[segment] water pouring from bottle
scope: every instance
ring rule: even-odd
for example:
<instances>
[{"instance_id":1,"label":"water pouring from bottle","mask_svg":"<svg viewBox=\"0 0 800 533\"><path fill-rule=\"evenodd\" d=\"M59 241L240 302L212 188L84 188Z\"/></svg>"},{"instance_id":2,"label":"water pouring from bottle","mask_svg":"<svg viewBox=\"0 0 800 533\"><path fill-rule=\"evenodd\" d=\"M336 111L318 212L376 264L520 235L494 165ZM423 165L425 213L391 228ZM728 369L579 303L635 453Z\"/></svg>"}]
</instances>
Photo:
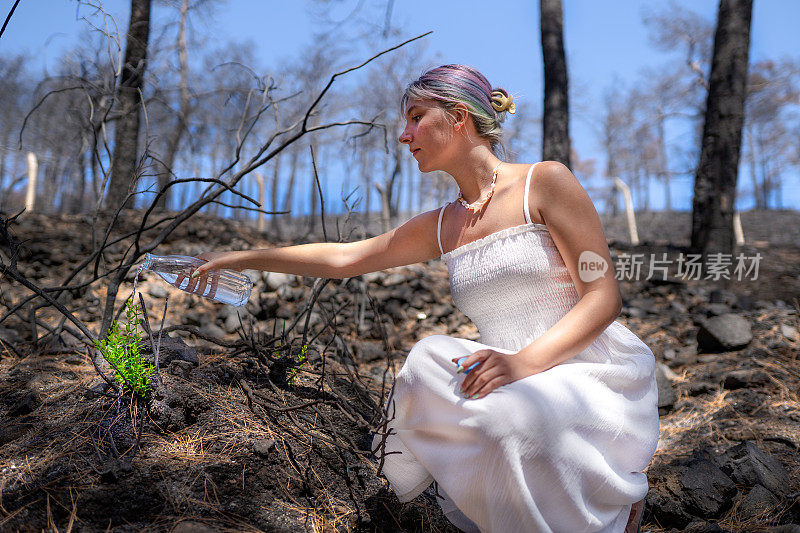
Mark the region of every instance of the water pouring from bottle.
<instances>
[{"instance_id":1,"label":"water pouring from bottle","mask_svg":"<svg viewBox=\"0 0 800 533\"><path fill-rule=\"evenodd\" d=\"M148 253L139 268L137 275L143 270L149 270L157 274L165 281L171 285L185 292L201 296L216 301L238 307L243 305L248 301L253 285L249 277L242 273L234 270L224 269L210 271L202 276L191 278L193 270L207 261L195 257L178 255L160 256ZM135 292L136 279L133 284Z\"/></svg>"}]
</instances>

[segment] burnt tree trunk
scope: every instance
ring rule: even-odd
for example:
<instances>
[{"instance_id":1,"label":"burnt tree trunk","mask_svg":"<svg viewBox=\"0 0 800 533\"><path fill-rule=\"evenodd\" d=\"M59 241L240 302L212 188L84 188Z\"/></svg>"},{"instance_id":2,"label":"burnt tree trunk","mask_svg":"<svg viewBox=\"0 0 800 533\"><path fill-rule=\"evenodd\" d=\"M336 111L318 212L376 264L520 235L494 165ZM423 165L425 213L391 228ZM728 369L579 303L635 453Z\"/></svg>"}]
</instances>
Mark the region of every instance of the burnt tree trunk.
<instances>
[{"instance_id":1,"label":"burnt tree trunk","mask_svg":"<svg viewBox=\"0 0 800 533\"><path fill-rule=\"evenodd\" d=\"M117 100L120 117L115 124L114 148L109 189L106 198L106 208L113 210L120 206L130 191L134 190L139 175L138 160L138 139L142 99L141 95L145 72L150 23L151 0L131 0L131 16L127 35L124 62L118 87ZM132 201L128 201L124 207L132 207Z\"/></svg>"},{"instance_id":2,"label":"burnt tree trunk","mask_svg":"<svg viewBox=\"0 0 800 533\"><path fill-rule=\"evenodd\" d=\"M700 160L695 177L693 204L691 243L692 250L705 256L710 253L733 253L734 245L733 218L735 207L737 177L744 116L752 8L753 0L720 0L704 125Z\"/></svg>"},{"instance_id":3,"label":"burnt tree trunk","mask_svg":"<svg viewBox=\"0 0 800 533\"><path fill-rule=\"evenodd\" d=\"M563 12L561 0L540 0L540 20L544 70L543 142L542 160L556 160L570 167L570 150L568 96L568 81L566 61L563 43Z\"/></svg>"}]
</instances>

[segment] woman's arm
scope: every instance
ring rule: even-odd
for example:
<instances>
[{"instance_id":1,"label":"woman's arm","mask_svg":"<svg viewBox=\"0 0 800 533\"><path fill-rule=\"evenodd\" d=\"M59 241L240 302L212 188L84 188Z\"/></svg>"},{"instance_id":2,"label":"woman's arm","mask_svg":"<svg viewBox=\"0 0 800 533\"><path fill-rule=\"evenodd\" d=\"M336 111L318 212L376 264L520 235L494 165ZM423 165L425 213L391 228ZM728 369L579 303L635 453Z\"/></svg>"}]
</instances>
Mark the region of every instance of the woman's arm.
<instances>
[{"instance_id":1,"label":"woman's arm","mask_svg":"<svg viewBox=\"0 0 800 533\"><path fill-rule=\"evenodd\" d=\"M576 355L590 345L618 316L622 306L622 299L600 219L588 195L574 176L562 163L546 162L539 165L534 172L531 191L538 212L545 222L570 274L580 299L578 303L545 333L512 357L488 350L475 351L461 366L467 368L478 361L483 363L465 377L463 388L466 395L482 397L501 385L544 371ZM579 260L586 260L587 256L597 262L605 262L606 269L602 276L592 279L579 269Z\"/></svg>"},{"instance_id":2,"label":"woman's arm","mask_svg":"<svg viewBox=\"0 0 800 533\"><path fill-rule=\"evenodd\" d=\"M622 307L622 301L612 261L600 219L587 193L567 167L557 162L545 162L538 167L539 175L533 182L531 194L537 199L536 205L568 269L580 300L564 317L534 342L520 352L520 357L529 361L535 372L540 372L571 358L587 347L617 318ZM588 268L581 269L579 262L588 260L605 264L606 269L600 277L593 279Z\"/></svg>"},{"instance_id":3,"label":"woman's arm","mask_svg":"<svg viewBox=\"0 0 800 533\"><path fill-rule=\"evenodd\" d=\"M205 274L210 270L223 268L237 270L252 269L315 277L341 279L398 266L412 264L439 257L438 246L436 242L438 210L421 213L400 226L373 238L347 243L314 243L277 248L226 252L206 252L197 257L209 261L197 268L191 276L195 277Z\"/></svg>"}]
</instances>

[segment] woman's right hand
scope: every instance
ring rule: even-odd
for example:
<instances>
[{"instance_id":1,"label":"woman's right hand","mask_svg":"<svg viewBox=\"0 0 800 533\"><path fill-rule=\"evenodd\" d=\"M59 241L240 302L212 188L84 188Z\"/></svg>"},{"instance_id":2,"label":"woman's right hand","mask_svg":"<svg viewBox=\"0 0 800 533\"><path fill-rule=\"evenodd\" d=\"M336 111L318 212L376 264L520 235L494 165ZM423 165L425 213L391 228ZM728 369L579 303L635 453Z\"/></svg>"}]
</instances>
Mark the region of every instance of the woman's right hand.
<instances>
[{"instance_id":1,"label":"woman's right hand","mask_svg":"<svg viewBox=\"0 0 800 533\"><path fill-rule=\"evenodd\" d=\"M191 277L196 278L203 275L212 270L228 269L240 271L245 268L239 263L242 258L242 252L236 251L230 252L205 252L196 256L196 257L207 262L198 267L192 272Z\"/></svg>"}]
</instances>

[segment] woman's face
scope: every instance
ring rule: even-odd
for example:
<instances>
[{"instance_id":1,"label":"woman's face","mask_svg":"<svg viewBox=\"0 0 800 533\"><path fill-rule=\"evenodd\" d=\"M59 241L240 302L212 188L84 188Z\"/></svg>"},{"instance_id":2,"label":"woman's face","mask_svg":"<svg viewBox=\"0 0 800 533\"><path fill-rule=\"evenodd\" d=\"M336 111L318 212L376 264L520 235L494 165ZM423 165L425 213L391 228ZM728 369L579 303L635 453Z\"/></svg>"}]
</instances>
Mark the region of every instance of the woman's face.
<instances>
[{"instance_id":1,"label":"woman's face","mask_svg":"<svg viewBox=\"0 0 800 533\"><path fill-rule=\"evenodd\" d=\"M429 172L442 169L453 148L454 128L446 113L431 100L420 100L412 99L407 102L406 118L406 126L399 138L399 142L408 145L411 152L417 161L420 172Z\"/></svg>"}]
</instances>

